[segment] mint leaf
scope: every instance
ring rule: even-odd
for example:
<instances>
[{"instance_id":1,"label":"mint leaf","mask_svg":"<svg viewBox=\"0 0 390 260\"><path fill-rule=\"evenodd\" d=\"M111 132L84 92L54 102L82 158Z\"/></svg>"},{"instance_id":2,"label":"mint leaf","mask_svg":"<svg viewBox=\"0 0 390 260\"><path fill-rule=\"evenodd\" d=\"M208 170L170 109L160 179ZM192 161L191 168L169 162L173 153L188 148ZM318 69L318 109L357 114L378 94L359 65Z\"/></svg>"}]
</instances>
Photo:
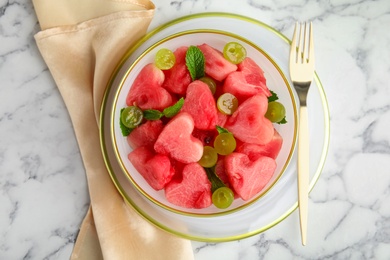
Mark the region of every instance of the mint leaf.
<instances>
[{"instance_id":1,"label":"mint leaf","mask_svg":"<svg viewBox=\"0 0 390 260\"><path fill-rule=\"evenodd\" d=\"M280 121L276 123L278 124L286 124L287 122L286 117L285 117Z\"/></svg>"},{"instance_id":2,"label":"mint leaf","mask_svg":"<svg viewBox=\"0 0 390 260\"><path fill-rule=\"evenodd\" d=\"M122 108L120 112L120 116L119 121L121 131L123 136L127 136L132 132L133 128L129 128L127 127L122 123L121 116L122 113L125 108Z\"/></svg>"},{"instance_id":3,"label":"mint leaf","mask_svg":"<svg viewBox=\"0 0 390 260\"><path fill-rule=\"evenodd\" d=\"M164 109L163 112L164 115L168 118L170 118L174 116L179 112L182 107L184 103L184 98L182 97L173 105Z\"/></svg>"},{"instance_id":4,"label":"mint leaf","mask_svg":"<svg viewBox=\"0 0 390 260\"><path fill-rule=\"evenodd\" d=\"M216 129L219 134L224 133L231 133L231 132L227 130L227 129L220 126L216 125Z\"/></svg>"},{"instance_id":5,"label":"mint leaf","mask_svg":"<svg viewBox=\"0 0 390 260\"><path fill-rule=\"evenodd\" d=\"M215 167L211 167L213 168L204 168L206 172L208 178L211 183L211 191L212 193L216 190L221 187L226 187L226 186L216 174L215 171Z\"/></svg>"},{"instance_id":6,"label":"mint leaf","mask_svg":"<svg viewBox=\"0 0 390 260\"><path fill-rule=\"evenodd\" d=\"M146 110L144 110L143 113L143 117L148 120L156 120L160 119L163 115L163 113L158 110L150 109Z\"/></svg>"},{"instance_id":7,"label":"mint leaf","mask_svg":"<svg viewBox=\"0 0 390 260\"><path fill-rule=\"evenodd\" d=\"M204 55L200 49L198 47L194 46L190 46L187 50L185 59L187 68L190 73L191 77L193 81L202 77L205 75L205 60Z\"/></svg>"},{"instance_id":8,"label":"mint leaf","mask_svg":"<svg viewBox=\"0 0 390 260\"><path fill-rule=\"evenodd\" d=\"M268 102L272 102L278 100L279 99L276 93L271 90L270 89L271 94L272 95L268 97Z\"/></svg>"}]
</instances>

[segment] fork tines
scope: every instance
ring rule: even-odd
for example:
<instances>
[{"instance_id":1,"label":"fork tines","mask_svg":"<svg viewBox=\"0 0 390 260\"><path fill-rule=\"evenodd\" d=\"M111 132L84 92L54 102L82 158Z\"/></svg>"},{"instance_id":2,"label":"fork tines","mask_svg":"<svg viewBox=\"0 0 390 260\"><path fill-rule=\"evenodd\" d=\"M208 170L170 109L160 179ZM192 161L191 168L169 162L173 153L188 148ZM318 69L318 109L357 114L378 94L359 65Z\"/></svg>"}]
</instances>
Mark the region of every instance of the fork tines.
<instances>
[{"instance_id":1,"label":"fork tines","mask_svg":"<svg viewBox=\"0 0 390 260\"><path fill-rule=\"evenodd\" d=\"M294 31L294 36L292 42L292 46L296 46L296 62L299 63L309 62L309 59L314 59L313 36L312 22L298 23L297 21Z\"/></svg>"}]
</instances>

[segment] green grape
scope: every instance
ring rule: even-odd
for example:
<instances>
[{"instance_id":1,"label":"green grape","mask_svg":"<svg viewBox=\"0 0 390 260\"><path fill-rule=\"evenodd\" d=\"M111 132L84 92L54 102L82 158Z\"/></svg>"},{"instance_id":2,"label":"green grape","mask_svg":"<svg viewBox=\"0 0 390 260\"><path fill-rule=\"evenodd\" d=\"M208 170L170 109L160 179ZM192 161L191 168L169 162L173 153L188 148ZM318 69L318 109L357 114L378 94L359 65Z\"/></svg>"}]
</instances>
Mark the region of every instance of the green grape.
<instances>
[{"instance_id":1,"label":"green grape","mask_svg":"<svg viewBox=\"0 0 390 260\"><path fill-rule=\"evenodd\" d=\"M236 146L236 141L234 137L231 133L221 133L215 138L214 143L214 148L218 154L223 155L227 155L231 153L235 150Z\"/></svg>"},{"instance_id":2,"label":"green grape","mask_svg":"<svg viewBox=\"0 0 390 260\"><path fill-rule=\"evenodd\" d=\"M142 122L143 118L143 111L139 108L135 106L129 106L124 109L121 114L121 121L123 124L124 125L129 128L134 128L140 124Z\"/></svg>"},{"instance_id":3,"label":"green grape","mask_svg":"<svg viewBox=\"0 0 390 260\"><path fill-rule=\"evenodd\" d=\"M265 116L268 119L272 122L275 123L279 122L284 118L286 113L284 105L279 102L275 101L268 103L268 108L266 113Z\"/></svg>"},{"instance_id":4,"label":"green grape","mask_svg":"<svg viewBox=\"0 0 390 260\"><path fill-rule=\"evenodd\" d=\"M234 194L232 190L230 188L226 187L221 187L219 188L213 192L212 197L212 201L213 203L217 208L224 209L228 208L232 203L234 200Z\"/></svg>"},{"instance_id":5,"label":"green grape","mask_svg":"<svg viewBox=\"0 0 390 260\"><path fill-rule=\"evenodd\" d=\"M226 115L231 115L235 112L238 107L238 99L233 95L229 93L224 93L218 98L217 103L218 110L222 113Z\"/></svg>"},{"instance_id":6,"label":"green grape","mask_svg":"<svg viewBox=\"0 0 390 260\"><path fill-rule=\"evenodd\" d=\"M216 84L214 80L212 79L213 78L207 77L206 76L199 79L199 80L207 84L209 87L213 95L215 94L216 90Z\"/></svg>"},{"instance_id":7,"label":"green grape","mask_svg":"<svg viewBox=\"0 0 390 260\"><path fill-rule=\"evenodd\" d=\"M171 69L174 65L176 61L176 59L174 53L170 50L165 48L161 48L156 54L155 59L155 64L158 68L162 70L166 70Z\"/></svg>"},{"instance_id":8,"label":"green grape","mask_svg":"<svg viewBox=\"0 0 390 260\"><path fill-rule=\"evenodd\" d=\"M209 168L215 165L218 159L218 155L214 148L210 146L204 146L203 154L201 158L198 162L202 167Z\"/></svg>"},{"instance_id":9,"label":"green grape","mask_svg":"<svg viewBox=\"0 0 390 260\"><path fill-rule=\"evenodd\" d=\"M228 42L224 47L223 52L223 56L229 61L234 64L238 64L243 61L246 57L246 49L240 44L236 42Z\"/></svg>"}]
</instances>

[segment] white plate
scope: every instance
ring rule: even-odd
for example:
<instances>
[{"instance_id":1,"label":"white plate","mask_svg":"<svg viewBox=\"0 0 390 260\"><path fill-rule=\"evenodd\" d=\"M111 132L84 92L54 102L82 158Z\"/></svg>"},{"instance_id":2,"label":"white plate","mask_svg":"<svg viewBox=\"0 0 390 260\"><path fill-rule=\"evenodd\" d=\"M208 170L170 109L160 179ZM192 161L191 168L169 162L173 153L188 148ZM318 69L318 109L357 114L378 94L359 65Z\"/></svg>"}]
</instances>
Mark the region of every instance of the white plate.
<instances>
[{"instance_id":1,"label":"white plate","mask_svg":"<svg viewBox=\"0 0 390 260\"><path fill-rule=\"evenodd\" d=\"M191 30L171 35L154 44L143 53L130 67L124 76L119 87L115 86L118 90L114 103L114 109L111 124L113 136L113 141L120 165L131 181L140 192L153 202L167 209L177 213L210 216L213 214L226 214L235 210L239 210L260 198L264 194L273 186L287 168L293 154L296 142L297 126L297 113L296 102L292 88L289 84L287 78L267 54L257 46L243 38L228 32L212 30ZM201 209L190 209L177 206L166 200L164 190L157 191L152 188L133 166L128 159L128 154L133 150L127 142L127 138L122 136L121 130L119 124L119 120L122 108L126 107L126 100L129 90L135 79L144 66L154 61L154 57L157 51L162 48L167 48L173 50L183 46L198 45L205 43L217 49L222 51L225 44L232 41L241 43L247 51L247 55L253 59L264 70L264 74L267 80L267 86L278 95L279 101L283 103L286 109L286 118L289 123L281 125L274 124L274 127L283 138L283 144L280 152L276 160L277 166L271 179L263 189L251 199L247 201L240 199L235 199L232 205L227 209L223 210L219 209L213 205L209 207ZM134 60L131 56L129 60Z\"/></svg>"},{"instance_id":2,"label":"white plate","mask_svg":"<svg viewBox=\"0 0 390 260\"><path fill-rule=\"evenodd\" d=\"M158 28L146 35L125 57L113 75L103 101L101 117L101 132L102 150L109 172L114 183L126 201L134 207L138 212L152 223L169 232L185 238L202 241L229 241L243 238L257 234L269 228L283 220L297 208L297 194L296 161L295 153L289 166L276 184L261 198L243 210L224 215L213 217L197 217L179 214L162 208L145 197L134 188L119 164L116 157L110 129L113 114L113 102L117 90L115 86L119 86L124 75L133 62L149 47L160 40L170 35L183 31L201 29L209 29L227 31L244 37L262 48L279 66L286 76L288 73L288 57L290 41L284 36L271 27L253 19L232 14L216 13L204 13L180 18ZM308 103L311 158L310 163L310 190L313 188L319 177L326 158L329 141L329 114L325 94L317 74L309 92Z\"/></svg>"}]
</instances>

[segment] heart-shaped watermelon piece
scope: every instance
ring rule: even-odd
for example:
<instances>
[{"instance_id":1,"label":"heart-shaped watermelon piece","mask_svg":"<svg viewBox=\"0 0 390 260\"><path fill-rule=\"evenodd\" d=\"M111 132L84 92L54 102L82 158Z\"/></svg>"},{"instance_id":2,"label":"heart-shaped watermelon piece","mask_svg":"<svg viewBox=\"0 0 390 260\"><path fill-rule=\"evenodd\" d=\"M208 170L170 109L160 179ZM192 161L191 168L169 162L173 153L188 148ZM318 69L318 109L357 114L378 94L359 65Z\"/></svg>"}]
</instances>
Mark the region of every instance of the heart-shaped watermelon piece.
<instances>
[{"instance_id":1,"label":"heart-shaped watermelon piece","mask_svg":"<svg viewBox=\"0 0 390 260\"><path fill-rule=\"evenodd\" d=\"M254 85L263 89L263 93L267 96L268 96L272 95L266 84L266 79L264 75L264 72L260 67L254 60L249 57L246 57L242 62L237 65L238 67L238 71L241 71L245 77L246 82L250 84Z\"/></svg>"},{"instance_id":2,"label":"heart-shaped watermelon piece","mask_svg":"<svg viewBox=\"0 0 390 260\"><path fill-rule=\"evenodd\" d=\"M183 176L181 181L173 180L165 186L165 195L168 201L175 205L187 208L204 208L210 206L212 202L211 199L211 184L203 167L196 163L191 163L186 165L183 169L182 176Z\"/></svg>"},{"instance_id":3,"label":"heart-shaped watermelon piece","mask_svg":"<svg viewBox=\"0 0 390 260\"><path fill-rule=\"evenodd\" d=\"M274 128L272 122L264 116L267 110L268 106L268 100L266 96L260 94L252 97L243 102L226 122L225 127L238 139L243 142L263 145L269 142L272 138L274 134Z\"/></svg>"},{"instance_id":4,"label":"heart-shaped watermelon piece","mask_svg":"<svg viewBox=\"0 0 390 260\"><path fill-rule=\"evenodd\" d=\"M153 148L153 146L164 126L163 127L163 122L160 120L149 120L134 129L127 137L127 141L130 146L134 149L139 147L142 146L148 146Z\"/></svg>"},{"instance_id":5,"label":"heart-shaped watermelon piece","mask_svg":"<svg viewBox=\"0 0 390 260\"><path fill-rule=\"evenodd\" d=\"M210 89L207 84L199 80L196 80L189 85L187 89L185 101L181 111L187 112L191 115L194 120L195 128L205 130L210 130L214 129L218 119L216 103L212 93Z\"/></svg>"},{"instance_id":6,"label":"heart-shaped watermelon piece","mask_svg":"<svg viewBox=\"0 0 390 260\"><path fill-rule=\"evenodd\" d=\"M167 90L162 87L165 77L163 72L152 63L145 66L140 72L135 79L128 93L126 100L126 104L129 106L135 105L143 109L154 109L161 110L173 104L175 100Z\"/></svg>"},{"instance_id":7,"label":"heart-shaped watermelon piece","mask_svg":"<svg viewBox=\"0 0 390 260\"><path fill-rule=\"evenodd\" d=\"M154 148L157 153L159 153L170 156L174 159L184 163L188 163L195 162L199 161L202 156L203 152L203 145L201 141L193 136L192 133L194 129L194 121L192 117L189 113L181 112L172 118L164 128L157 139L154 145Z\"/></svg>"},{"instance_id":8,"label":"heart-shaped watermelon piece","mask_svg":"<svg viewBox=\"0 0 390 260\"><path fill-rule=\"evenodd\" d=\"M163 87L171 92L176 94L185 95L188 86L192 80L189 72L187 68L185 58L188 47L182 46L175 50L174 53L176 61L175 65L171 69L164 71L165 76L165 80L163 84Z\"/></svg>"},{"instance_id":9,"label":"heart-shaped watermelon piece","mask_svg":"<svg viewBox=\"0 0 390 260\"><path fill-rule=\"evenodd\" d=\"M128 158L135 168L144 178L152 188L156 190L160 190L164 188L167 183L170 182L175 172L171 164L169 157L164 155L159 154L155 154L151 149L145 146L141 146L128 154Z\"/></svg>"},{"instance_id":10,"label":"heart-shaped watermelon piece","mask_svg":"<svg viewBox=\"0 0 390 260\"><path fill-rule=\"evenodd\" d=\"M226 76L232 72L237 70L237 65L231 63L224 58L222 53L216 49L207 44L203 44L198 46L198 47L202 52L204 54L205 60L205 73L218 81L223 81L226 77Z\"/></svg>"},{"instance_id":11,"label":"heart-shaped watermelon piece","mask_svg":"<svg viewBox=\"0 0 390 260\"><path fill-rule=\"evenodd\" d=\"M230 93L234 95L239 101L241 103L245 101L247 99L257 94L262 94L266 96L270 96L270 92L266 86L265 87L261 87L247 82L246 75L241 71L237 71L229 74L224 81L223 90L226 93Z\"/></svg>"},{"instance_id":12,"label":"heart-shaped watermelon piece","mask_svg":"<svg viewBox=\"0 0 390 260\"><path fill-rule=\"evenodd\" d=\"M250 143L243 143L237 146L236 152L243 153L247 155L248 155L249 159L253 161L258 159L259 157L264 156L270 157L274 159L277 157L281 149L283 143L283 139L279 133L275 130L274 131L274 135L270 142L267 143L263 145L254 144Z\"/></svg>"},{"instance_id":13,"label":"heart-shaped watermelon piece","mask_svg":"<svg viewBox=\"0 0 390 260\"><path fill-rule=\"evenodd\" d=\"M260 192L266 185L272 177L276 168L276 164L275 160L269 157L264 156L260 157L255 161L250 160L247 155L240 153L233 152L235 153L230 154L225 157L224 162L225 170L229 178L229 182L232 187L239 197L246 201L250 199Z\"/></svg>"}]
</instances>

